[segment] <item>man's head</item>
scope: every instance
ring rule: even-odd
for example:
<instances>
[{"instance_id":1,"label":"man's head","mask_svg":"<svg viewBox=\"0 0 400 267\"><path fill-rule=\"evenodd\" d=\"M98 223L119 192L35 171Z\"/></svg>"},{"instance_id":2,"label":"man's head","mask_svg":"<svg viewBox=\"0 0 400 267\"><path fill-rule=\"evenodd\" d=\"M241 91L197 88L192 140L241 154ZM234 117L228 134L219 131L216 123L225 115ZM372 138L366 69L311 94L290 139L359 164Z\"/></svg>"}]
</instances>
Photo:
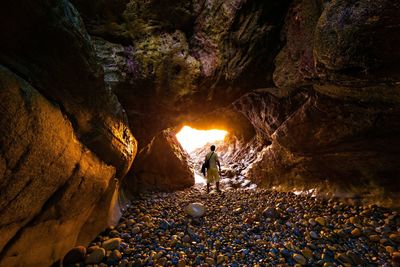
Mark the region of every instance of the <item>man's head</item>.
<instances>
[{"instance_id":1,"label":"man's head","mask_svg":"<svg viewBox=\"0 0 400 267\"><path fill-rule=\"evenodd\" d=\"M215 145L213 145L210 147L211 151L215 151L215 147L216 149Z\"/></svg>"}]
</instances>

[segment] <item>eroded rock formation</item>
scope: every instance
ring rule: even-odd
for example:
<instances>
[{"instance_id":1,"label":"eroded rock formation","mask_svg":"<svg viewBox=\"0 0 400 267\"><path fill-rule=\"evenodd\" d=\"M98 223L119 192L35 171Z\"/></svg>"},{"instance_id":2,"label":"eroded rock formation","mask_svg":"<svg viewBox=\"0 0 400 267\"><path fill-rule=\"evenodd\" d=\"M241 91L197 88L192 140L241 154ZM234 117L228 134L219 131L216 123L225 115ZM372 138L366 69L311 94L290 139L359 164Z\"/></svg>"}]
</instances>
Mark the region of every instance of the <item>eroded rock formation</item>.
<instances>
[{"instance_id":1,"label":"eroded rock formation","mask_svg":"<svg viewBox=\"0 0 400 267\"><path fill-rule=\"evenodd\" d=\"M1 51L0 90L1 109L0 126L0 187L1 219L0 266L48 266L57 261L76 243L86 244L101 230L108 225L114 215L115 195L119 193L116 178L122 178L130 167L136 152L136 142L129 130L122 108L113 93L105 89L101 67L96 63L90 39L76 10L69 2L60 0L38 4L33 1L15 1L6 5L0 12Z\"/></svg>"},{"instance_id":2,"label":"eroded rock formation","mask_svg":"<svg viewBox=\"0 0 400 267\"><path fill-rule=\"evenodd\" d=\"M349 194L363 197L368 196L376 202L393 206L398 203L399 149L400 54L396 48L400 40L399 19L400 3L388 0L330 1L321 0L267 1L224 0L162 1L123 0L113 1L57 0L38 3L31 1L12 1L0 10L1 115L0 122L0 205L1 211L0 238L0 265L50 264L58 260L72 245L85 243L113 217L120 181L129 171L124 184L132 192L143 190L174 190L193 184L193 174L187 164L185 155L169 130L185 123L200 126L223 126L232 132L225 157L239 172L261 185L295 189L318 188L320 192ZM140 153L131 169L137 146L135 138L139 141ZM31 247L33 240L37 242L37 246Z\"/></svg>"},{"instance_id":3,"label":"eroded rock formation","mask_svg":"<svg viewBox=\"0 0 400 267\"><path fill-rule=\"evenodd\" d=\"M188 164L188 155L184 152L175 135L176 133L171 130L165 130L153 138L153 139L148 145L139 152L132 169L133 173L131 178L125 180L126 186L131 193L136 193L146 191L172 191L186 188L194 185L194 178L193 171Z\"/></svg>"}]
</instances>

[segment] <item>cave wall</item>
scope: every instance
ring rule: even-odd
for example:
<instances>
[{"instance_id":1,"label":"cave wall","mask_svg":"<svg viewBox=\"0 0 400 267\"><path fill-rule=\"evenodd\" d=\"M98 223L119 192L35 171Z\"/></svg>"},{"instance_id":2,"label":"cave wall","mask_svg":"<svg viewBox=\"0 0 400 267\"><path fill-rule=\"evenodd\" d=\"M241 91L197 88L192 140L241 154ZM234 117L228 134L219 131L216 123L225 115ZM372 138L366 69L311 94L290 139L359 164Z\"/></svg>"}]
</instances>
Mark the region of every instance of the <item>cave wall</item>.
<instances>
[{"instance_id":1,"label":"cave wall","mask_svg":"<svg viewBox=\"0 0 400 267\"><path fill-rule=\"evenodd\" d=\"M384 205L398 207L399 148L399 98L398 73L399 59L396 51L389 57L387 53L398 43L399 34L398 27L398 16L400 4L389 1L359 1L350 3L346 1L294 1L290 7L282 35L287 42L275 59L276 68L273 76L276 87L257 91L244 96L233 104L253 123L259 135L270 140L271 144L263 153L261 160L252 166L248 176L263 186L294 190L314 189L321 194L348 197L353 197Z\"/></svg>"},{"instance_id":2,"label":"cave wall","mask_svg":"<svg viewBox=\"0 0 400 267\"><path fill-rule=\"evenodd\" d=\"M93 46L77 10L67 0L45 1L39 4L34 1L15 1L5 4L0 12L0 60L1 64L0 73L0 208L0 266L49 266L60 259L72 247L77 244L85 245L100 231L119 218L114 218L118 204L113 197L118 193L119 185L118 179L122 178L130 167L136 152L136 141L130 132L125 114L115 95L105 87L102 67L97 64Z\"/></svg>"},{"instance_id":3,"label":"cave wall","mask_svg":"<svg viewBox=\"0 0 400 267\"><path fill-rule=\"evenodd\" d=\"M254 88L272 85L273 59L280 45L279 34L290 1L225 1L221 0L211 1L196 0L190 1L175 1L173 5L166 1L104 1L94 6L85 0L72 1L81 12L89 33L93 36L94 44L99 60L104 67L106 83L118 96L127 112L133 133L139 142L140 149L148 144L153 137L164 129L175 126L183 121L192 120L201 114L229 104L244 92ZM260 66L255 70L254 65Z\"/></svg>"},{"instance_id":4,"label":"cave wall","mask_svg":"<svg viewBox=\"0 0 400 267\"><path fill-rule=\"evenodd\" d=\"M0 193L1 222L0 265L52 265L74 244L84 244L115 218L118 192L122 177L128 174L123 184L136 193L142 189L175 190L171 185L192 186L193 180L180 147L167 129L186 122L201 126L238 124L230 128L236 137L237 151L228 157L232 162L239 161L247 176L263 186L279 186L287 190L316 188L321 192L366 197L385 205L395 206L398 202L399 148L399 52L396 47L400 40L399 19L400 3L387 0L331 1L319 0L267 1L223 0L163 1L121 0L113 1L61 0L37 2L20 0L7 3L0 11L0 94L2 115L0 119ZM179 172L172 177L165 174L169 160L175 163ZM139 155L131 168L138 146Z\"/></svg>"}]
</instances>

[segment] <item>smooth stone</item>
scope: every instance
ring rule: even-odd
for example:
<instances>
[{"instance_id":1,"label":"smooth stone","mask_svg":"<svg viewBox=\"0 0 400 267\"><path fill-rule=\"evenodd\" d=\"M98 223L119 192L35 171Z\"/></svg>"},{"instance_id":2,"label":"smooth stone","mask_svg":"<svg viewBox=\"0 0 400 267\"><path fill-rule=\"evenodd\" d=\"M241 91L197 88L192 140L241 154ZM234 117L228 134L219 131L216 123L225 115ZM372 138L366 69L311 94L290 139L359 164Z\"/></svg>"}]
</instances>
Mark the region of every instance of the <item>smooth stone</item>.
<instances>
[{"instance_id":1,"label":"smooth stone","mask_svg":"<svg viewBox=\"0 0 400 267\"><path fill-rule=\"evenodd\" d=\"M279 213L277 209L273 207L269 207L265 208L262 212L263 216L270 218L278 218L280 214Z\"/></svg>"},{"instance_id":2,"label":"smooth stone","mask_svg":"<svg viewBox=\"0 0 400 267\"><path fill-rule=\"evenodd\" d=\"M305 248L301 250L301 252L303 255L304 256L308 259L312 259L313 257L313 253L310 249L306 248Z\"/></svg>"},{"instance_id":3,"label":"smooth stone","mask_svg":"<svg viewBox=\"0 0 400 267\"><path fill-rule=\"evenodd\" d=\"M132 234L136 235L136 234L140 233L141 230L140 227L136 226L132 228Z\"/></svg>"},{"instance_id":4,"label":"smooth stone","mask_svg":"<svg viewBox=\"0 0 400 267\"><path fill-rule=\"evenodd\" d=\"M213 258L207 257L205 260L206 263L212 266L215 265L215 262Z\"/></svg>"},{"instance_id":5,"label":"smooth stone","mask_svg":"<svg viewBox=\"0 0 400 267\"><path fill-rule=\"evenodd\" d=\"M352 264L353 261L352 260L349 256L344 253L340 253L336 255L336 259L343 264Z\"/></svg>"},{"instance_id":6,"label":"smooth stone","mask_svg":"<svg viewBox=\"0 0 400 267\"><path fill-rule=\"evenodd\" d=\"M309 219L308 223L312 226L314 226L318 223L312 218L310 219Z\"/></svg>"},{"instance_id":7,"label":"smooth stone","mask_svg":"<svg viewBox=\"0 0 400 267\"><path fill-rule=\"evenodd\" d=\"M351 251L347 251L349 252L346 252L346 255L350 257L355 265L360 265L364 263L360 256L355 253Z\"/></svg>"},{"instance_id":8,"label":"smooth stone","mask_svg":"<svg viewBox=\"0 0 400 267\"><path fill-rule=\"evenodd\" d=\"M380 237L377 235L373 235L369 236L369 239L374 242L379 242L380 241Z\"/></svg>"},{"instance_id":9,"label":"smooth stone","mask_svg":"<svg viewBox=\"0 0 400 267\"><path fill-rule=\"evenodd\" d=\"M180 259L177 264L178 267L185 267L186 265L186 261L184 259Z\"/></svg>"},{"instance_id":10,"label":"smooth stone","mask_svg":"<svg viewBox=\"0 0 400 267\"><path fill-rule=\"evenodd\" d=\"M187 206L186 205L185 211L187 214L193 217L199 217L203 216L205 212L205 208L204 204L200 203L192 203Z\"/></svg>"},{"instance_id":11,"label":"smooth stone","mask_svg":"<svg viewBox=\"0 0 400 267\"><path fill-rule=\"evenodd\" d=\"M361 230L358 228L356 228L351 231L351 235L355 237L359 237L361 234Z\"/></svg>"},{"instance_id":12,"label":"smooth stone","mask_svg":"<svg viewBox=\"0 0 400 267\"><path fill-rule=\"evenodd\" d=\"M395 250L396 249L391 246L386 246L385 249L388 253L392 254Z\"/></svg>"},{"instance_id":13,"label":"smooth stone","mask_svg":"<svg viewBox=\"0 0 400 267\"><path fill-rule=\"evenodd\" d=\"M400 264L400 252L394 252L392 255L392 259L393 263L398 264Z\"/></svg>"},{"instance_id":14,"label":"smooth stone","mask_svg":"<svg viewBox=\"0 0 400 267\"><path fill-rule=\"evenodd\" d=\"M221 264L222 263L225 261L225 256L221 254L217 256L217 264Z\"/></svg>"},{"instance_id":15,"label":"smooth stone","mask_svg":"<svg viewBox=\"0 0 400 267\"><path fill-rule=\"evenodd\" d=\"M326 223L325 218L321 217L317 217L316 219L315 217L315 221L322 226L325 226Z\"/></svg>"},{"instance_id":16,"label":"smooth stone","mask_svg":"<svg viewBox=\"0 0 400 267\"><path fill-rule=\"evenodd\" d=\"M390 234L389 236L389 240L390 239L395 242L398 243L400 243L400 234Z\"/></svg>"},{"instance_id":17,"label":"smooth stone","mask_svg":"<svg viewBox=\"0 0 400 267\"><path fill-rule=\"evenodd\" d=\"M121 259L122 257L122 255L120 251L119 250L115 250L111 252L109 257L112 259L117 260Z\"/></svg>"},{"instance_id":18,"label":"smooth stone","mask_svg":"<svg viewBox=\"0 0 400 267\"><path fill-rule=\"evenodd\" d=\"M85 259L86 252L86 248L82 246L77 246L69 251L64 257L63 261L63 265L66 266L70 264L74 264L76 263L83 262Z\"/></svg>"},{"instance_id":19,"label":"smooth stone","mask_svg":"<svg viewBox=\"0 0 400 267\"><path fill-rule=\"evenodd\" d=\"M106 254L106 252L104 248L97 248L88 255L87 256L85 260L85 264L97 264L101 262L105 256Z\"/></svg>"},{"instance_id":20,"label":"smooth stone","mask_svg":"<svg viewBox=\"0 0 400 267\"><path fill-rule=\"evenodd\" d=\"M122 239L120 238L112 238L103 242L102 247L106 250L113 250L117 249L120 245L122 241Z\"/></svg>"},{"instance_id":21,"label":"smooth stone","mask_svg":"<svg viewBox=\"0 0 400 267\"><path fill-rule=\"evenodd\" d=\"M307 262L306 258L303 256L299 254L295 253L294 255L293 253L293 259L298 263L302 265L305 265Z\"/></svg>"},{"instance_id":22,"label":"smooth stone","mask_svg":"<svg viewBox=\"0 0 400 267\"><path fill-rule=\"evenodd\" d=\"M310 233L310 237L314 239L318 239L319 238L318 234L314 231L311 231Z\"/></svg>"}]
</instances>

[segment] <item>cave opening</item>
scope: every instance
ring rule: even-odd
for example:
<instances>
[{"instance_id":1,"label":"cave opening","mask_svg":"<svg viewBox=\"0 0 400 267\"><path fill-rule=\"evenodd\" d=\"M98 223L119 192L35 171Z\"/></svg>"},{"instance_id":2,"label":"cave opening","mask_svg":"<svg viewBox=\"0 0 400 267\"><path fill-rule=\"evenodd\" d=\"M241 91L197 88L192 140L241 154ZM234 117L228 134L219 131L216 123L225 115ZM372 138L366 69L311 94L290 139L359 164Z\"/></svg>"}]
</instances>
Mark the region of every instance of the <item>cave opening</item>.
<instances>
[{"instance_id":1,"label":"cave opening","mask_svg":"<svg viewBox=\"0 0 400 267\"><path fill-rule=\"evenodd\" d=\"M228 137L229 133L227 130L212 128L214 129L199 129L193 128L187 125L184 125L175 136L182 147L187 153L189 158L188 162L193 170L195 179L195 184L204 184L205 182L204 176L201 174L200 169L202 163L204 159L204 155L208 153L211 145L217 145L216 153L220 154L224 154L226 146L224 147L225 141Z\"/></svg>"},{"instance_id":2,"label":"cave opening","mask_svg":"<svg viewBox=\"0 0 400 267\"><path fill-rule=\"evenodd\" d=\"M394 49L400 41L400 2L388 0L326 1L221 0L191 1L121 0L112 1L80 0L26 1L14 0L0 10L0 266L348 266L400 266L400 50ZM206 187L200 167L211 144L215 145L222 169Z\"/></svg>"},{"instance_id":3,"label":"cave opening","mask_svg":"<svg viewBox=\"0 0 400 267\"><path fill-rule=\"evenodd\" d=\"M184 150L190 154L199 149L203 148L209 144L217 142L223 142L228 133L226 130L218 129L199 130L185 125L176 135L179 142L182 146Z\"/></svg>"}]
</instances>

